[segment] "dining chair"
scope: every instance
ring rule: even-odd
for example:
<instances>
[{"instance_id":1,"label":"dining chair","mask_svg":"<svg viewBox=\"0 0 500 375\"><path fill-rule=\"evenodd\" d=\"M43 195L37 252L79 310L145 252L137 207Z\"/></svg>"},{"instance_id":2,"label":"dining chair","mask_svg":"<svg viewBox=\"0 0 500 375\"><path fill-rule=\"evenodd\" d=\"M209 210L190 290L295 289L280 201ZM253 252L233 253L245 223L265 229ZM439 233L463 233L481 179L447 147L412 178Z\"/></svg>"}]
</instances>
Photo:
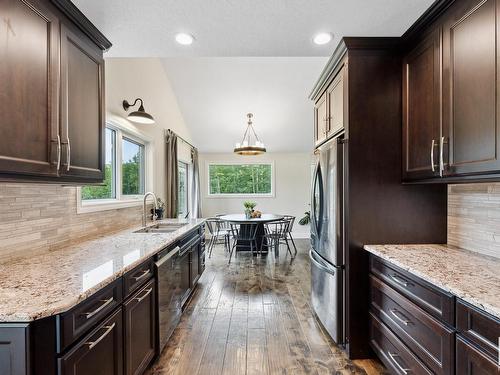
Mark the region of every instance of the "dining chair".
<instances>
[{"instance_id":1,"label":"dining chair","mask_svg":"<svg viewBox=\"0 0 500 375\"><path fill-rule=\"evenodd\" d=\"M290 248L288 243L288 239L290 240L294 248L295 254L294 256L298 255L297 254L297 248L295 244L294 240L292 236L292 232L294 224L296 217L294 216L288 215L284 215L283 220L287 222L287 224L284 235L284 240L289 250Z\"/></svg>"},{"instance_id":2,"label":"dining chair","mask_svg":"<svg viewBox=\"0 0 500 375\"><path fill-rule=\"evenodd\" d=\"M275 253L275 257L278 257L279 254L277 250L278 250L282 240L284 238L286 229L288 222L282 219L276 221L270 222L264 224L264 234L261 239L261 244L260 248L266 247L268 250L273 249ZM287 248L291 255L292 255L289 247Z\"/></svg>"},{"instance_id":3,"label":"dining chair","mask_svg":"<svg viewBox=\"0 0 500 375\"><path fill-rule=\"evenodd\" d=\"M213 248L222 238L224 241L224 247L227 252L230 246L230 230L224 227L225 222L217 217L211 217L206 220L207 227L211 237L210 238L208 247L209 253L209 258L211 258Z\"/></svg>"},{"instance_id":4,"label":"dining chair","mask_svg":"<svg viewBox=\"0 0 500 375\"><path fill-rule=\"evenodd\" d=\"M233 240L232 246L230 251L228 265L231 261L232 255L238 243L245 242L249 244L251 252L253 258L254 249L258 252L257 239L257 231L259 223L246 223L242 224L235 222L230 222L231 233Z\"/></svg>"}]
</instances>

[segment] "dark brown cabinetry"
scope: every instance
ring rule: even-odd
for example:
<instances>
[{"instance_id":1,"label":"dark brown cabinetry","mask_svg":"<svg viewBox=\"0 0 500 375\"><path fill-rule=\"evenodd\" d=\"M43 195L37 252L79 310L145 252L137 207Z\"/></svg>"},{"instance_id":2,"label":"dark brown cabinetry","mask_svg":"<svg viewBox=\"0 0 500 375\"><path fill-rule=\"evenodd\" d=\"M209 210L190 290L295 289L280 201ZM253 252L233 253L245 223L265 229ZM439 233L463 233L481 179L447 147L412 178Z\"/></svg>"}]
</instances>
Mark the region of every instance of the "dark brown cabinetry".
<instances>
[{"instance_id":1,"label":"dark brown cabinetry","mask_svg":"<svg viewBox=\"0 0 500 375\"><path fill-rule=\"evenodd\" d=\"M0 30L0 110L1 115L0 124L0 173L12 175L25 174L41 177L57 176L57 164L60 147L59 136L59 19L44 1L32 0L5 0L0 3L0 10L3 26Z\"/></svg>"},{"instance_id":2,"label":"dark brown cabinetry","mask_svg":"<svg viewBox=\"0 0 500 375\"><path fill-rule=\"evenodd\" d=\"M500 337L500 320L473 306L378 257L370 254L370 341L372 348L392 373L399 374L411 373L424 374L500 374L500 367L497 362L498 358L498 337ZM433 293L428 294L419 288L417 293L406 293L406 287L415 285L424 286ZM444 305L438 301L445 301L446 310L439 307ZM453 302L454 309L450 309L448 302ZM442 310L450 312L442 315ZM390 283L391 275L395 282ZM440 298L431 297L441 294ZM434 314L429 313L434 309Z\"/></svg>"},{"instance_id":3,"label":"dark brown cabinetry","mask_svg":"<svg viewBox=\"0 0 500 375\"><path fill-rule=\"evenodd\" d=\"M468 344L464 339L457 337L456 344L457 359L456 364L456 375L485 375L500 374L500 366L492 359L484 354L472 345Z\"/></svg>"},{"instance_id":4,"label":"dark brown cabinetry","mask_svg":"<svg viewBox=\"0 0 500 375\"><path fill-rule=\"evenodd\" d=\"M325 141L327 137L327 132L328 126L327 124L328 120L327 115L328 117L327 96L325 92L318 100L315 104L314 109L314 124L315 140L315 144L318 145Z\"/></svg>"},{"instance_id":5,"label":"dark brown cabinetry","mask_svg":"<svg viewBox=\"0 0 500 375\"><path fill-rule=\"evenodd\" d=\"M404 58L403 67L403 178L408 179L439 176L439 164L438 159L441 133L440 98L440 58L441 46L439 29L429 35L423 40Z\"/></svg>"},{"instance_id":6,"label":"dark brown cabinetry","mask_svg":"<svg viewBox=\"0 0 500 375\"><path fill-rule=\"evenodd\" d=\"M121 307L100 325L76 344L71 350L58 360L59 375L119 375L123 374L122 314Z\"/></svg>"},{"instance_id":7,"label":"dark brown cabinetry","mask_svg":"<svg viewBox=\"0 0 500 375\"><path fill-rule=\"evenodd\" d=\"M500 105L498 94L500 86L498 52L500 31L498 16L498 0L437 1L435 7L443 6L446 11L436 16L431 24L418 32L410 32L405 40L412 40L405 45L409 52L404 59L403 70L404 81L403 102L403 179L407 181L455 182L488 179L500 180L500 131L498 116ZM428 36L421 41L420 34ZM412 29L418 29L420 25L414 25Z\"/></svg>"},{"instance_id":8,"label":"dark brown cabinetry","mask_svg":"<svg viewBox=\"0 0 500 375\"><path fill-rule=\"evenodd\" d=\"M499 103L498 92L500 80L497 74L500 65L497 59L499 28L498 30L497 0L469 0L456 2L445 18L443 26L443 113L444 136L449 140L448 151L445 147L445 156L447 156L445 174L451 176L458 175L495 173L500 171L500 134L498 114Z\"/></svg>"},{"instance_id":9,"label":"dark brown cabinetry","mask_svg":"<svg viewBox=\"0 0 500 375\"><path fill-rule=\"evenodd\" d=\"M7 0L1 2L0 8L6 27L0 28L0 82L0 109L2 116L0 123L0 179L30 180L72 183L99 182L103 181L104 151L104 65L102 49L112 46L90 23L73 4L65 0Z\"/></svg>"},{"instance_id":10,"label":"dark brown cabinetry","mask_svg":"<svg viewBox=\"0 0 500 375\"><path fill-rule=\"evenodd\" d=\"M72 31L69 27L61 25L61 133L62 155L62 175L80 179L93 180L98 181L103 179L104 162L104 62L101 50L96 46L85 36Z\"/></svg>"},{"instance_id":11,"label":"dark brown cabinetry","mask_svg":"<svg viewBox=\"0 0 500 375\"><path fill-rule=\"evenodd\" d=\"M155 297L156 293L155 280L151 280L124 303L124 316L125 368L125 375L135 375L142 374L149 364L154 356L156 351L156 308Z\"/></svg>"}]
</instances>

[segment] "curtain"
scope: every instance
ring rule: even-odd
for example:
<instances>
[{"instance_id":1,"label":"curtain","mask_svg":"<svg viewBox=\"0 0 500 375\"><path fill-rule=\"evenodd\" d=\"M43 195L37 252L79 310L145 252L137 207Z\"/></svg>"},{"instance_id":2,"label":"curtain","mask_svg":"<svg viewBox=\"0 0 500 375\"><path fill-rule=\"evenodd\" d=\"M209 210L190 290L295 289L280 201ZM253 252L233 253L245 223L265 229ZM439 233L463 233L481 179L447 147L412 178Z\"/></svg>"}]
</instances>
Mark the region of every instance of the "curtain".
<instances>
[{"instance_id":1,"label":"curtain","mask_svg":"<svg viewBox=\"0 0 500 375\"><path fill-rule=\"evenodd\" d=\"M192 170L192 179L190 195L190 210L192 218L201 218L202 215L201 210L201 195L200 186L199 167L198 152L196 148L191 148Z\"/></svg>"},{"instance_id":2,"label":"curtain","mask_svg":"<svg viewBox=\"0 0 500 375\"><path fill-rule=\"evenodd\" d=\"M177 218L178 214L178 172L177 135L169 129L166 133L166 197L165 204L166 202L165 214L167 218Z\"/></svg>"}]
</instances>

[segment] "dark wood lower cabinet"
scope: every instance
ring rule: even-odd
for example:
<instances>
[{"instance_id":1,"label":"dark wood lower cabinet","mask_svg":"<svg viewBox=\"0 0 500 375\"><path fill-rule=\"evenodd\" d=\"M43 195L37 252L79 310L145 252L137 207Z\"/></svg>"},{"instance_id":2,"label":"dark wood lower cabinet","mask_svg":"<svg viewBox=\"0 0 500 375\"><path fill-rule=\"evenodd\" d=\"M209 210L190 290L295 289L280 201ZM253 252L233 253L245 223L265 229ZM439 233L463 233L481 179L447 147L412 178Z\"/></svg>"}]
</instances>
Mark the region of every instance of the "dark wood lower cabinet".
<instances>
[{"instance_id":1,"label":"dark wood lower cabinet","mask_svg":"<svg viewBox=\"0 0 500 375\"><path fill-rule=\"evenodd\" d=\"M156 293L155 288L155 281L154 278L124 303L124 321L125 327L124 331L125 353L125 375L132 375L142 374L151 361L155 354L156 348L156 316L155 311L156 307L155 298Z\"/></svg>"},{"instance_id":2,"label":"dark wood lower cabinet","mask_svg":"<svg viewBox=\"0 0 500 375\"><path fill-rule=\"evenodd\" d=\"M485 375L500 374L500 368L499 363L497 363L492 359L484 354L473 346L468 344L461 338L457 336L456 345L456 375Z\"/></svg>"},{"instance_id":3,"label":"dark wood lower cabinet","mask_svg":"<svg viewBox=\"0 0 500 375\"><path fill-rule=\"evenodd\" d=\"M122 308L120 308L90 333L77 343L71 350L58 360L59 375L123 375L123 345Z\"/></svg>"},{"instance_id":4,"label":"dark wood lower cabinet","mask_svg":"<svg viewBox=\"0 0 500 375\"><path fill-rule=\"evenodd\" d=\"M29 362L27 360L29 357L29 324L9 324L6 326L0 327L0 375L26 375L30 374Z\"/></svg>"}]
</instances>

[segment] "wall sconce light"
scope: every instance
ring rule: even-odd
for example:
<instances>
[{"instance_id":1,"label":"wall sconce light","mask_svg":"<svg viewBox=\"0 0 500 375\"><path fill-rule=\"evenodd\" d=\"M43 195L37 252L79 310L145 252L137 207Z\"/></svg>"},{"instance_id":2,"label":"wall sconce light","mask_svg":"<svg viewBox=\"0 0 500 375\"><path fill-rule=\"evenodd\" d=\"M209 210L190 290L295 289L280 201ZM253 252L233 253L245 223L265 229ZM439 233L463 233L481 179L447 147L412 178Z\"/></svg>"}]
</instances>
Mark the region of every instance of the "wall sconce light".
<instances>
[{"instance_id":1,"label":"wall sconce light","mask_svg":"<svg viewBox=\"0 0 500 375\"><path fill-rule=\"evenodd\" d=\"M125 111L128 111L129 108L135 106L139 100L140 101L140 105L137 111L131 112L127 117L130 121L143 124L154 124L155 122L153 116L146 112L143 105L143 101L141 98L137 98L132 105L127 100L123 100L122 104Z\"/></svg>"}]
</instances>

